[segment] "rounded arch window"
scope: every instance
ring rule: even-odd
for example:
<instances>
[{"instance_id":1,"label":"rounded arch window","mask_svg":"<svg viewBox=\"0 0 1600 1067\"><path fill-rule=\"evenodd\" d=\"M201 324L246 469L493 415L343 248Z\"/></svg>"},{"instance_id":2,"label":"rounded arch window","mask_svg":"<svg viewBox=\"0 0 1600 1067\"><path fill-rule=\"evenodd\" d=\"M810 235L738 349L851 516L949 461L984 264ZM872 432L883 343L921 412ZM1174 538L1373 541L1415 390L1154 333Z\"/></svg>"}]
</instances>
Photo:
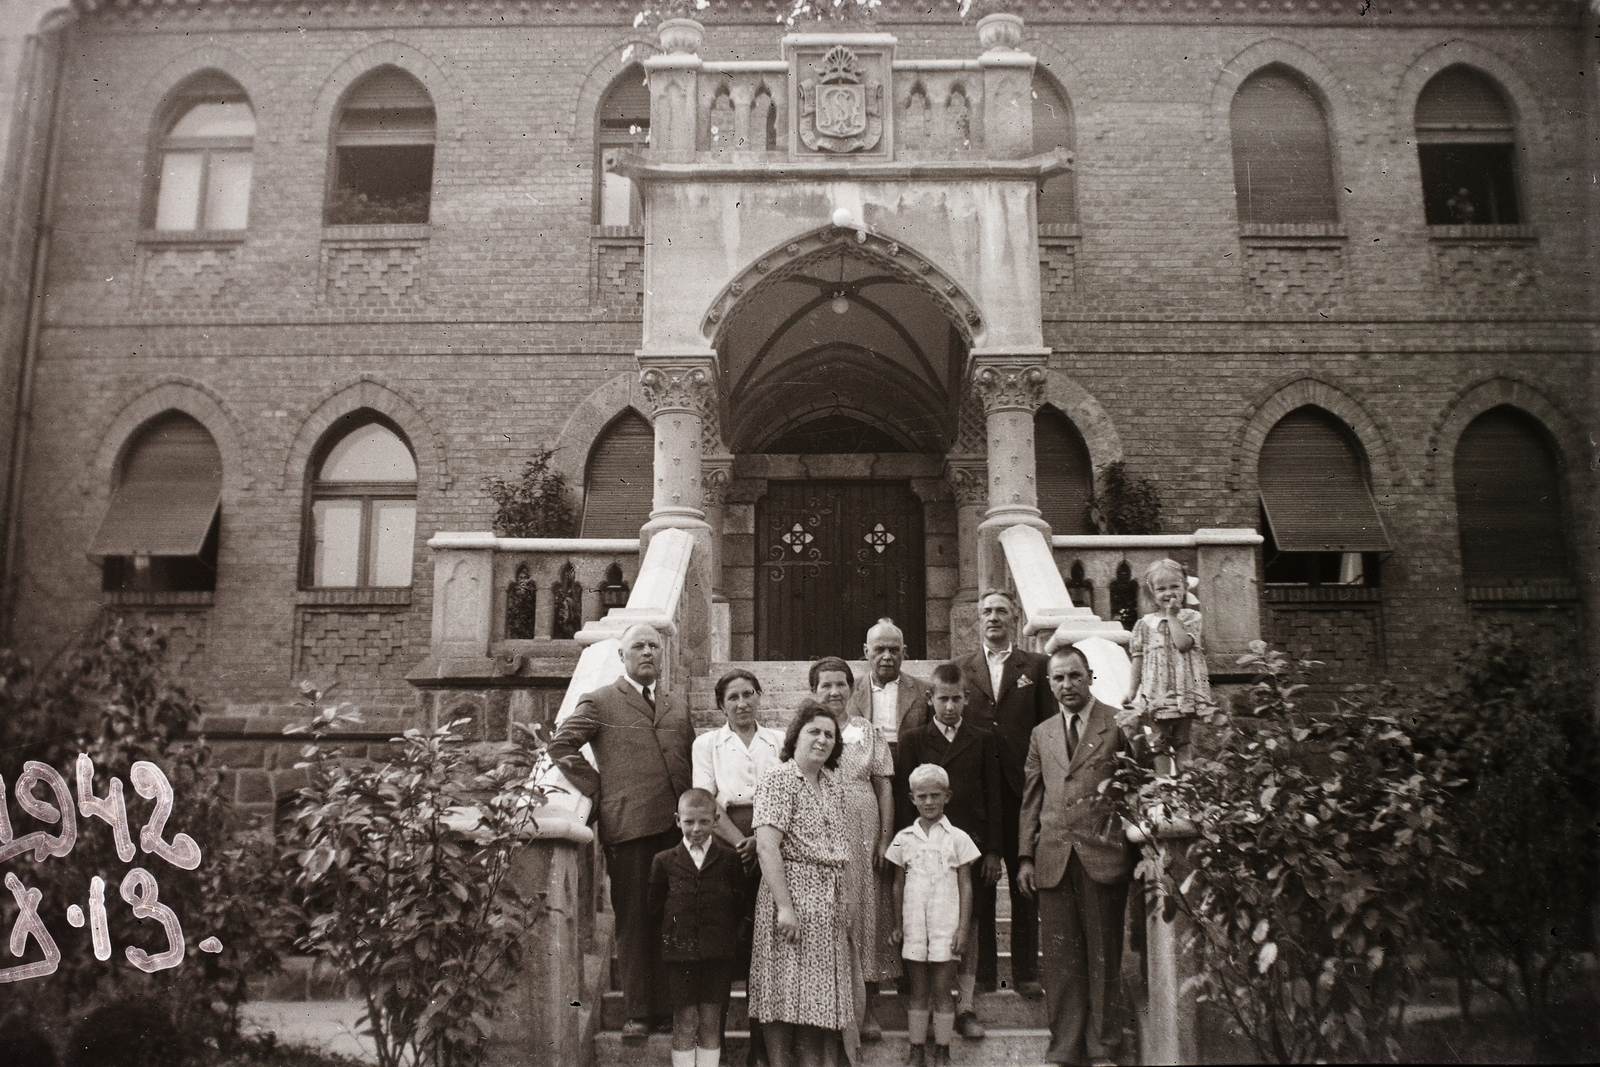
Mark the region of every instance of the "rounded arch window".
<instances>
[{"instance_id":1,"label":"rounded arch window","mask_svg":"<svg viewBox=\"0 0 1600 1067\"><path fill-rule=\"evenodd\" d=\"M582 537L637 538L640 529L648 520L653 504L653 482L654 430L652 424L630 408L613 420L599 436L591 451L585 473L584 508L581 531Z\"/></svg>"},{"instance_id":2,"label":"rounded arch window","mask_svg":"<svg viewBox=\"0 0 1600 1067\"><path fill-rule=\"evenodd\" d=\"M168 109L158 147L160 168L154 200L152 224L159 231L211 230L239 230L247 227L256 123L253 110L241 86L220 73L209 72L190 80L176 95Z\"/></svg>"},{"instance_id":3,"label":"rounded arch window","mask_svg":"<svg viewBox=\"0 0 1600 1067\"><path fill-rule=\"evenodd\" d=\"M642 148L649 143L650 121L650 93L643 68L635 64L624 69L610 85L602 99L597 117L595 170L596 178L594 222L602 226L637 228L643 224L643 202L638 188L630 178L610 172L609 167L624 153Z\"/></svg>"},{"instance_id":4,"label":"rounded arch window","mask_svg":"<svg viewBox=\"0 0 1600 1067\"><path fill-rule=\"evenodd\" d=\"M1541 424L1515 407L1499 406L1477 417L1464 431L1457 445L1454 461L1454 478L1464 582L1469 589L1544 584L1568 584L1572 577L1563 521L1562 476L1559 458Z\"/></svg>"},{"instance_id":5,"label":"rounded arch window","mask_svg":"<svg viewBox=\"0 0 1600 1067\"><path fill-rule=\"evenodd\" d=\"M412 450L396 428L382 420L370 418L335 430L313 464L309 498L308 540L302 578L309 587L403 587L412 585L416 516L417 470Z\"/></svg>"},{"instance_id":6,"label":"rounded arch window","mask_svg":"<svg viewBox=\"0 0 1600 1067\"><path fill-rule=\"evenodd\" d=\"M118 467L116 484L107 514L92 543L89 554L102 558L102 590L124 592L205 592L215 590L218 556L222 462L216 443L204 426L186 413L170 411L149 421L133 436Z\"/></svg>"},{"instance_id":7,"label":"rounded arch window","mask_svg":"<svg viewBox=\"0 0 1600 1067\"><path fill-rule=\"evenodd\" d=\"M334 133L333 173L325 215L326 224L416 224L429 222L436 139L436 113L431 96L416 78L397 67L384 65L364 76L345 95Z\"/></svg>"},{"instance_id":8,"label":"rounded arch window","mask_svg":"<svg viewBox=\"0 0 1600 1067\"><path fill-rule=\"evenodd\" d=\"M1303 75L1276 63L1253 74L1241 84L1230 106L1230 120L1238 217L1242 224L1329 223L1337 221L1332 152L1326 117L1322 106Z\"/></svg>"},{"instance_id":9,"label":"rounded arch window","mask_svg":"<svg viewBox=\"0 0 1600 1067\"><path fill-rule=\"evenodd\" d=\"M1034 429L1037 497L1041 515L1055 533L1065 535L1090 534L1096 532L1089 518L1089 509L1093 493L1093 472L1087 446L1074 424L1055 408L1045 404L1036 412Z\"/></svg>"},{"instance_id":10,"label":"rounded arch window","mask_svg":"<svg viewBox=\"0 0 1600 1067\"><path fill-rule=\"evenodd\" d=\"M1515 170L1516 132L1513 113L1500 86L1484 73L1459 63L1440 72L1423 88L1415 107L1415 124L1426 221L1427 225L1474 225L1519 224L1521 219Z\"/></svg>"},{"instance_id":11,"label":"rounded arch window","mask_svg":"<svg viewBox=\"0 0 1600 1067\"><path fill-rule=\"evenodd\" d=\"M1265 537L1265 581L1274 584L1311 585L1377 585L1380 554L1391 548L1371 493L1364 450L1346 424L1327 411L1306 405L1284 416L1267 434L1259 454L1258 479Z\"/></svg>"}]
</instances>

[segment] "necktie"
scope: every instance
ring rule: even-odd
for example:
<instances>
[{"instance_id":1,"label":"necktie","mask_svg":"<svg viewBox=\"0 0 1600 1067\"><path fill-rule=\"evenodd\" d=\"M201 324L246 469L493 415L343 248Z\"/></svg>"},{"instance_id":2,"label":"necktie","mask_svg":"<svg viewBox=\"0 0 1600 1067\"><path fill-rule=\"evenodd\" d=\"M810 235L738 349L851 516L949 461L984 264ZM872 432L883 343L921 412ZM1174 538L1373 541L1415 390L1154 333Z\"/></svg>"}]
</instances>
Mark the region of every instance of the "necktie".
<instances>
[{"instance_id":1,"label":"necktie","mask_svg":"<svg viewBox=\"0 0 1600 1067\"><path fill-rule=\"evenodd\" d=\"M1079 742L1079 736L1078 715L1072 715L1068 717L1068 748L1069 760L1075 756L1075 752Z\"/></svg>"},{"instance_id":2,"label":"necktie","mask_svg":"<svg viewBox=\"0 0 1600 1067\"><path fill-rule=\"evenodd\" d=\"M653 695L651 686L645 686L642 690L642 696L653 712L656 708L656 704Z\"/></svg>"}]
</instances>

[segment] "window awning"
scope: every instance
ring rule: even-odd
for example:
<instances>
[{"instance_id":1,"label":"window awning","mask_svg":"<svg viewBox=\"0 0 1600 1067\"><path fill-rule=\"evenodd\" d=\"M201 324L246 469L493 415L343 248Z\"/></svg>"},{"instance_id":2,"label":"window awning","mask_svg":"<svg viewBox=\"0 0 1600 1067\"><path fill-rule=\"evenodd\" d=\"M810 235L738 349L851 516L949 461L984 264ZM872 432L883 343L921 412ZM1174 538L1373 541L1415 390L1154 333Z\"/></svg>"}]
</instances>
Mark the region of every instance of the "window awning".
<instances>
[{"instance_id":1,"label":"window awning","mask_svg":"<svg viewBox=\"0 0 1600 1067\"><path fill-rule=\"evenodd\" d=\"M1365 478L1359 458L1329 421L1306 412L1295 412L1278 423L1263 446L1259 468L1260 497L1278 549L1285 552L1343 552L1388 551L1392 548Z\"/></svg>"},{"instance_id":2,"label":"window awning","mask_svg":"<svg viewBox=\"0 0 1600 1067\"><path fill-rule=\"evenodd\" d=\"M113 496L107 514L91 544L90 556L197 556L201 550L220 505L220 485L190 481L181 482L143 480L122 485Z\"/></svg>"}]
</instances>

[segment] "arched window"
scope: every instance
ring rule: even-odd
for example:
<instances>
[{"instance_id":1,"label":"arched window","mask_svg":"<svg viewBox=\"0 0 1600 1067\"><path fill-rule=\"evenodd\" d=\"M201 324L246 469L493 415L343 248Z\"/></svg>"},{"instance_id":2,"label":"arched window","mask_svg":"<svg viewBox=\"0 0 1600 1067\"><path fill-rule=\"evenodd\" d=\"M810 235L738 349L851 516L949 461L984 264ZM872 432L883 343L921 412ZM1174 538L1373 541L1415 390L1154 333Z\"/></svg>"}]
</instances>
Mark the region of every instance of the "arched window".
<instances>
[{"instance_id":1,"label":"arched window","mask_svg":"<svg viewBox=\"0 0 1600 1067\"><path fill-rule=\"evenodd\" d=\"M153 208L153 226L158 231L241 230L247 227L252 168L252 148L257 125L249 102L240 85L214 70L194 77L179 90L168 109L158 148L160 170Z\"/></svg>"},{"instance_id":2,"label":"arched window","mask_svg":"<svg viewBox=\"0 0 1600 1067\"><path fill-rule=\"evenodd\" d=\"M1034 424L1037 496L1041 514L1054 533L1066 535L1095 533L1088 514L1093 488L1093 474L1088 451L1083 439L1072 422L1054 408L1047 405L1037 411Z\"/></svg>"},{"instance_id":3,"label":"arched window","mask_svg":"<svg viewBox=\"0 0 1600 1067\"><path fill-rule=\"evenodd\" d=\"M106 516L92 543L90 554L102 558L102 588L107 591L186 592L215 590L222 466L219 450L208 431L191 416L170 411L146 424L132 439L119 466L117 484Z\"/></svg>"},{"instance_id":4,"label":"arched window","mask_svg":"<svg viewBox=\"0 0 1600 1067\"><path fill-rule=\"evenodd\" d=\"M599 436L590 455L585 475L585 497L581 537L636 538L653 507L653 470L654 434L652 424L630 409L613 421Z\"/></svg>"},{"instance_id":5,"label":"arched window","mask_svg":"<svg viewBox=\"0 0 1600 1067\"><path fill-rule=\"evenodd\" d=\"M1033 116L1033 150L1037 154L1063 149L1071 152L1074 144L1074 125L1071 107L1065 94L1053 79L1037 69L1032 80ZM1072 170L1048 180L1040 186L1038 203L1037 220L1041 225L1072 224L1077 222L1075 177Z\"/></svg>"},{"instance_id":6,"label":"arched window","mask_svg":"<svg viewBox=\"0 0 1600 1067\"><path fill-rule=\"evenodd\" d=\"M1572 576L1564 529L1560 462L1543 429L1535 420L1514 408L1502 405L1479 416L1464 431L1455 452L1454 475L1464 583L1469 588L1571 583Z\"/></svg>"},{"instance_id":7,"label":"arched window","mask_svg":"<svg viewBox=\"0 0 1600 1067\"><path fill-rule=\"evenodd\" d=\"M1283 65L1271 65L1247 78L1237 91L1231 104L1230 119L1238 216L1241 224L1328 223L1337 221L1332 155L1326 119L1321 104L1303 77Z\"/></svg>"},{"instance_id":8,"label":"arched window","mask_svg":"<svg viewBox=\"0 0 1600 1067\"><path fill-rule=\"evenodd\" d=\"M1427 83L1419 96L1414 114L1426 220L1428 225L1516 224L1521 221L1515 174L1516 135L1513 114L1500 87L1486 75L1462 64L1446 68Z\"/></svg>"},{"instance_id":9,"label":"arched window","mask_svg":"<svg viewBox=\"0 0 1600 1067\"><path fill-rule=\"evenodd\" d=\"M371 416L348 420L331 434L314 463L310 490L308 532L302 582L309 587L404 587L412 585L416 517L417 467L410 447L394 427Z\"/></svg>"},{"instance_id":10,"label":"arched window","mask_svg":"<svg viewBox=\"0 0 1600 1067\"><path fill-rule=\"evenodd\" d=\"M1341 584L1378 585L1377 554L1391 548L1370 490L1364 453L1349 428L1329 413L1307 405L1288 414L1269 431L1259 455L1258 480L1265 521L1266 582L1273 583L1321 585Z\"/></svg>"},{"instance_id":11,"label":"arched window","mask_svg":"<svg viewBox=\"0 0 1600 1067\"><path fill-rule=\"evenodd\" d=\"M413 224L429 222L437 118L432 99L418 79L394 66L382 66L360 79L345 96L335 128L333 170L325 216L326 224Z\"/></svg>"},{"instance_id":12,"label":"arched window","mask_svg":"<svg viewBox=\"0 0 1600 1067\"><path fill-rule=\"evenodd\" d=\"M648 145L650 125L650 94L643 69L636 64L625 69L613 82L602 99L597 120L596 145L596 188L594 222L607 227L640 227L643 221L643 204L638 188L631 179L609 172L608 167L623 153Z\"/></svg>"}]
</instances>

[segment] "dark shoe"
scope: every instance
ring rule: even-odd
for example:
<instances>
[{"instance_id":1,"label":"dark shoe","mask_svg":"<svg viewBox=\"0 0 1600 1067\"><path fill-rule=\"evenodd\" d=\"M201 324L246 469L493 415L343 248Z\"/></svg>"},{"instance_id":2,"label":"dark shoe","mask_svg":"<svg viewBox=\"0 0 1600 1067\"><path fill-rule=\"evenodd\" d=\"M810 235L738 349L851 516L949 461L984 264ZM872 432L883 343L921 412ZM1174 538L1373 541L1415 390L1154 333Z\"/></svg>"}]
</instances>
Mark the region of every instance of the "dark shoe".
<instances>
[{"instance_id":1,"label":"dark shoe","mask_svg":"<svg viewBox=\"0 0 1600 1067\"><path fill-rule=\"evenodd\" d=\"M927 1067L927 1062L925 1056L925 1045L920 1043L911 1043L908 1047L908 1052L906 1061L907 1067Z\"/></svg>"},{"instance_id":2,"label":"dark shoe","mask_svg":"<svg viewBox=\"0 0 1600 1067\"><path fill-rule=\"evenodd\" d=\"M934 1045L933 1052L927 1067L950 1067L951 1062L950 1057L950 1049L948 1045Z\"/></svg>"},{"instance_id":3,"label":"dark shoe","mask_svg":"<svg viewBox=\"0 0 1600 1067\"><path fill-rule=\"evenodd\" d=\"M874 1016L869 1015L860 1028L859 1037L863 1043L874 1043L881 1042L883 1037L881 1026Z\"/></svg>"},{"instance_id":4,"label":"dark shoe","mask_svg":"<svg viewBox=\"0 0 1600 1067\"><path fill-rule=\"evenodd\" d=\"M621 1037L624 1044L631 1045L643 1044L647 1041L650 1031L648 1020L638 1019L630 1019L623 1026L621 1030Z\"/></svg>"},{"instance_id":5,"label":"dark shoe","mask_svg":"<svg viewBox=\"0 0 1600 1067\"><path fill-rule=\"evenodd\" d=\"M969 1039L984 1039L987 1035L986 1029L981 1023L974 1012L960 1012L955 1021L955 1030L963 1037Z\"/></svg>"},{"instance_id":6,"label":"dark shoe","mask_svg":"<svg viewBox=\"0 0 1600 1067\"><path fill-rule=\"evenodd\" d=\"M1044 994L1042 984L1035 980L1018 982L1017 987L1017 992L1026 999L1033 1000L1040 999Z\"/></svg>"}]
</instances>

